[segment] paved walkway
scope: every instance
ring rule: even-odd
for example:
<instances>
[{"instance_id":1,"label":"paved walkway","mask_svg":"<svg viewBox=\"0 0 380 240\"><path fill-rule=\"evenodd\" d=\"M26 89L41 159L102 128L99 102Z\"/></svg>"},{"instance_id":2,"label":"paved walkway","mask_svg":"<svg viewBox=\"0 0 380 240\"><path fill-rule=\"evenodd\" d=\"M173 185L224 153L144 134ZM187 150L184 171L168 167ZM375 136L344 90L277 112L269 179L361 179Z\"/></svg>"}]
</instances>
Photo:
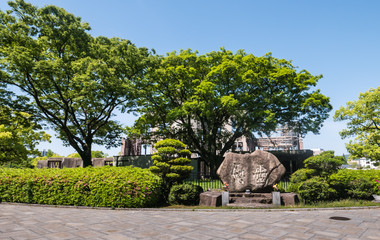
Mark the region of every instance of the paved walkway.
<instances>
[{"instance_id":1,"label":"paved walkway","mask_svg":"<svg viewBox=\"0 0 380 240\"><path fill-rule=\"evenodd\" d=\"M125 239L348 239L380 239L380 208L353 209L347 210L297 210L293 211L287 210L276 211L260 210L218 210L210 211L204 210L200 211L140 210L113 210L101 209L65 208L25 205L17 205L2 203L0 207L0 240L33 239L37 240L48 239L108 239L112 240ZM349 218L350 220L342 221L329 219L335 216Z\"/></svg>"}]
</instances>

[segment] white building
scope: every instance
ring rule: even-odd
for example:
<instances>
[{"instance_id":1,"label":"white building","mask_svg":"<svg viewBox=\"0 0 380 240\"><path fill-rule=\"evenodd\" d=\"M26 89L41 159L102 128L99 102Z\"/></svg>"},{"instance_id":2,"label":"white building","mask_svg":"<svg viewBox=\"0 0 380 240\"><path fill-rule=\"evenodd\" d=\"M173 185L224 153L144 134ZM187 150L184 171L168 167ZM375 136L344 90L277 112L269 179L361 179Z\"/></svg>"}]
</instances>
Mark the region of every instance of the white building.
<instances>
[{"instance_id":1,"label":"white building","mask_svg":"<svg viewBox=\"0 0 380 240\"><path fill-rule=\"evenodd\" d=\"M312 148L314 149L309 149L313 151L313 156L321 154L323 151L324 153L324 149L318 148Z\"/></svg>"},{"instance_id":2,"label":"white building","mask_svg":"<svg viewBox=\"0 0 380 240\"><path fill-rule=\"evenodd\" d=\"M350 162L351 164L356 163L357 167L355 168L372 169L376 169L378 168L374 165L375 161L372 161L363 157L363 158L351 160Z\"/></svg>"}]
</instances>

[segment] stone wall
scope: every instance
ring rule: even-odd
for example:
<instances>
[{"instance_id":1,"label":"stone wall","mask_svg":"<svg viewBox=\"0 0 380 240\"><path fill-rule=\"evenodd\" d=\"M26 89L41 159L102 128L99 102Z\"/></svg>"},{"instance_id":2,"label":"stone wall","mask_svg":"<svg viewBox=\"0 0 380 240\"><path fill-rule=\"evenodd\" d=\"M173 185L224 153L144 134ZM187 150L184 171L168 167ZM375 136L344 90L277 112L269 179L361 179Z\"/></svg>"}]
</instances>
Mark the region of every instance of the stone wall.
<instances>
[{"instance_id":1,"label":"stone wall","mask_svg":"<svg viewBox=\"0 0 380 240\"><path fill-rule=\"evenodd\" d=\"M70 168L83 167L83 162L81 158L49 158L46 160L41 160L37 162L37 168L61 168L65 167L66 168ZM94 158L92 159L93 167L99 167L107 165L112 165L113 159L114 158Z\"/></svg>"}]
</instances>

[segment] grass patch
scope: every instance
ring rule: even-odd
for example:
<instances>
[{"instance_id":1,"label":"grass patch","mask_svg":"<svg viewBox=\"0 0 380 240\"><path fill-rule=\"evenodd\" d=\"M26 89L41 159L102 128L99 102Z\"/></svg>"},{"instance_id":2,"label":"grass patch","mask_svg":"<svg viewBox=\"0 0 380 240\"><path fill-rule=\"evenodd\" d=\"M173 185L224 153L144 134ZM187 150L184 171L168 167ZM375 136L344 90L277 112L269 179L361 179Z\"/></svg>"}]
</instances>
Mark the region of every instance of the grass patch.
<instances>
[{"instance_id":1,"label":"grass patch","mask_svg":"<svg viewBox=\"0 0 380 240\"><path fill-rule=\"evenodd\" d=\"M380 207L380 203L372 202L373 201L357 200L348 199L344 200L328 202L320 202L312 204L308 204L300 203L296 205L292 206L269 207L264 209L285 209L308 208L326 208L349 207L363 207L376 206ZM198 206L194 206L174 205L169 205L161 208L166 209L194 209L192 210L199 209L251 209L253 208L238 207L234 207L224 206L218 207ZM263 209L264 208L257 208L259 209Z\"/></svg>"},{"instance_id":2,"label":"grass patch","mask_svg":"<svg viewBox=\"0 0 380 240\"><path fill-rule=\"evenodd\" d=\"M327 208L346 207L360 207L375 206L379 206L380 208L380 203L375 202L366 200L361 200L345 199L343 200L327 202L319 202L311 204L308 204L300 203L294 206L283 206L280 208Z\"/></svg>"},{"instance_id":3,"label":"grass patch","mask_svg":"<svg viewBox=\"0 0 380 240\"><path fill-rule=\"evenodd\" d=\"M176 205L168 205L160 208L167 209L194 209L192 210L199 209L206 209L204 210L211 209L209 210L218 209L248 209L244 207L240 207L222 206L218 207L200 206L194 206Z\"/></svg>"}]
</instances>

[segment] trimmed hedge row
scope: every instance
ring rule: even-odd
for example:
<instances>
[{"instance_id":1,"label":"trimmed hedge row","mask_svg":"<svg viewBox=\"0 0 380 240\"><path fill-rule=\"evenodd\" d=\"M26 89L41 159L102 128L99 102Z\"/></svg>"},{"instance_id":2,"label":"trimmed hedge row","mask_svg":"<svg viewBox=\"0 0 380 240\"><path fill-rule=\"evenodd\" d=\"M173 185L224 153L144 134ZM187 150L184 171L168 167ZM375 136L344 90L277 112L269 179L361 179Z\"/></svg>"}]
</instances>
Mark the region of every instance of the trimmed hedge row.
<instances>
[{"instance_id":1,"label":"trimmed hedge row","mask_svg":"<svg viewBox=\"0 0 380 240\"><path fill-rule=\"evenodd\" d=\"M337 172L325 177L313 176L313 169L301 169L294 173L291 178L292 185L290 186L291 191L297 192L307 203L322 201L327 201L345 199L349 198L352 199L359 199L368 200L372 199L372 194L380 194L380 170L352 170L344 169L337 171Z\"/></svg>"},{"instance_id":2,"label":"trimmed hedge row","mask_svg":"<svg viewBox=\"0 0 380 240\"><path fill-rule=\"evenodd\" d=\"M161 179L146 169L127 167L118 168L108 167L94 168L90 167L84 168L42 169L20 169L0 168L0 199L5 202L15 202L59 205L66 205L125 208L147 207L156 206L160 200L161 190Z\"/></svg>"}]
</instances>

